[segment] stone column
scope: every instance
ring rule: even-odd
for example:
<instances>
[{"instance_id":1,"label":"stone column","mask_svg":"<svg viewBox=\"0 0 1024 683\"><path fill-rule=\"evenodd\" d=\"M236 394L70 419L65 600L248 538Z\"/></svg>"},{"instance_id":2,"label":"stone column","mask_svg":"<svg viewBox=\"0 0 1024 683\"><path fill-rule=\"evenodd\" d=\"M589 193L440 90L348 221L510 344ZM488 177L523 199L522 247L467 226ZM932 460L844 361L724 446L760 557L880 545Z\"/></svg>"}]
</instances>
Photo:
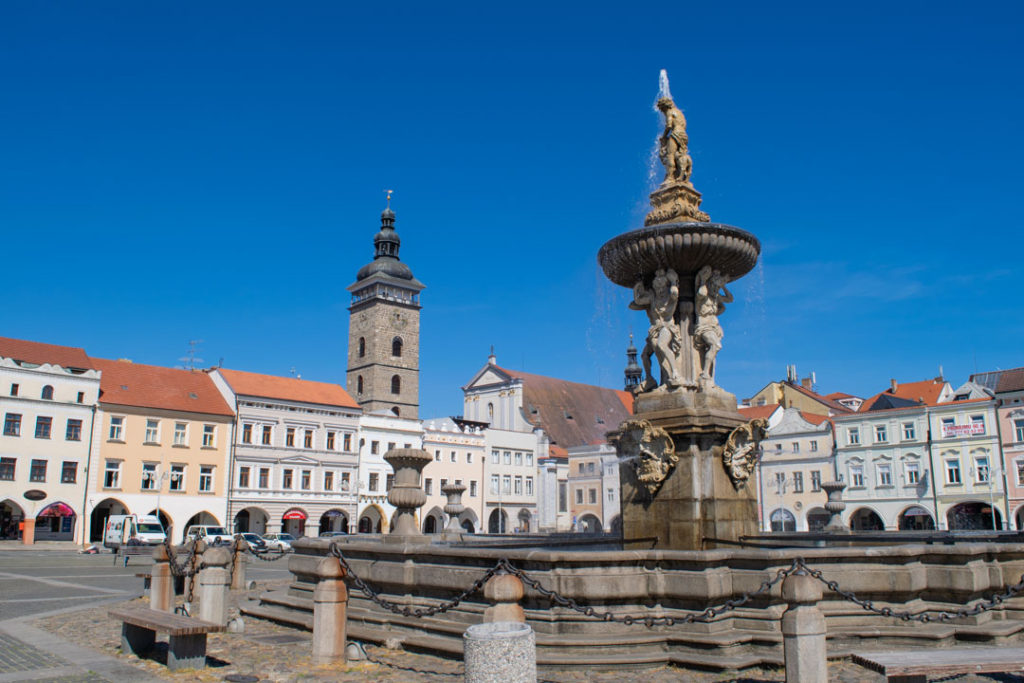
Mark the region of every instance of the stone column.
<instances>
[{"instance_id":1,"label":"stone column","mask_svg":"<svg viewBox=\"0 0 1024 683\"><path fill-rule=\"evenodd\" d=\"M230 577L228 566L231 561L231 552L225 547L214 547L206 550L203 556L203 562L205 566L200 572L200 593L199 618L204 621L226 626L228 621L228 596Z\"/></svg>"},{"instance_id":2,"label":"stone column","mask_svg":"<svg viewBox=\"0 0 1024 683\"><path fill-rule=\"evenodd\" d=\"M461 534L463 530L459 522L459 516L465 509L461 499L466 487L461 484L449 483L441 488L442 493L446 495L448 499L443 511L449 516L449 520L444 532L447 535L453 535Z\"/></svg>"},{"instance_id":3,"label":"stone column","mask_svg":"<svg viewBox=\"0 0 1024 683\"><path fill-rule=\"evenodd\" d=\"M347 611L348 591L343 579L346 574L337 557L329 556L321 559L317 565L318 581L314 589L313 602L313 659L316 664L324 664L339 660L344 660L347 634Z\"/></svg>"},{"instance_id":4,"label":"stone column","mask_svg":"<svg viewBox=\"0 0 1024 683\"><path fill-rule=\"evenodd\" d=\"M841 514L846 506L842 499L842 493L846 486L845 482L837 481L831 481L820 484L822 488L827 494L827 500L824 506L826 510L831 516L824 529L826 532L835 533L849 533L850 529L842 523Z\"/></svg>"},{"instance_id":5,"label":"stone column","mask_svg":"<svg viewBox=\"0 0 1024 683\"><path fill-rule=\"evenodd\" d=\"M495 622L472 625L464 632L465 683L537 683L535 634L528 624L516 622Z\"/></svg>"},{"instance_id":6,"label":"stone column","mask_svg":"<svg viewBox=\"0 0 1024 683\"><path fill-rule=\"evenodd\" d=\"M823 595L821 586L815 579L802 572L786 576L782 586L782 597L790 605L780 620L784 643L784 654L786 674L786 683L817 683L828 680L826 652L826 630L825 619L818 605Z\"/></svg>"},{"instance_id":7,"label":"stone column","mask_svg":"<svg viewBox=\"0 0 1024 683\"><path fill-rule=\"evenodd\" d=\"M388 496L388 501L397 508L394 518L394 528L392 535L400 537L421 535L416 519L416 512L426 501L426 495L422 489L420 481L422 469L434 458L423 449L397 448L388 451L383 458L394 468L394 482Z\"/></svg>"},{"instance_id":8,"label":"stone column","mask_svg":"<svg viewBox=\"0 0 1024 683\"><path fill-rule=\"evenodd\" d=\"M150 605L151 609L167 612L173 612L174 594L174 583L170 565L170 560L165 546L161 544L156 547L153 552L154 563L151 569L150 596Z\"/></svg>"},{"instance_id":9,"label":"stone column","mask_svg":"<svg viewBox=\"0 0 1024 683\"><path fill-rule=\"evenodd\" d=\"M524 594L523 584L519 578L511 574L497 574L489 579L484 587L484 597L493 604L484 610L484 622L515 622L526 623L525 614L520 602Z\"/></svg>"},{"instance_id":10,"label":"stone column","mask_svg":"<svg viewBox=\"0 0 1024 683\"><path fill-rule=\"evenodd\" d=\"M23 526L22 533L22 543L26 545L30 545L34 544L34 533L36 520L33 518L24 518L22 521Z\"/></svg>"},{"instance_id":11,"label":"stone column","mask_svg":"<svg viewBox=\"0 0 1024 683\"><path fill-rule=\"evenodd\" d=\"M231 580L231 589L236 590L241 590L245 589L246 581L246 552L250 549L248 544L242 537L236 537L233 542L232 551Z\"/></svg>"}]
</instances>

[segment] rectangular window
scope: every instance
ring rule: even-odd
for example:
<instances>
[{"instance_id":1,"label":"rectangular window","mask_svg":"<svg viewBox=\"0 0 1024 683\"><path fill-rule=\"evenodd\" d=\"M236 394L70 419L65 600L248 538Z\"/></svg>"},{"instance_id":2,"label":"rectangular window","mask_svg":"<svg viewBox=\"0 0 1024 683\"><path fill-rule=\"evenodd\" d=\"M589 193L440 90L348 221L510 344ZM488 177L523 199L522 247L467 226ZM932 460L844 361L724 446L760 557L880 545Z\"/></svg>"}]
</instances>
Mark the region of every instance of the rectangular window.
<instances>
[{"instance_id":1,"label":"rectangular window","mask_svg":"<svg viewBox=\"0 0 1024 683\"><path fill-rule=\"evenodd\" d=\"M781 442L775 444L775 452L780 455L783 451L783 446Z\"/></svg>"},{"instance_id":2,"label":"rectangular window","mask_svg":"<svg viewBox=\"0 0 1024 683\"><path fill-rule=\"evenodd\" d=\"M84 400L85 396L84 392L77 392L77 403L82 404L80 403L84 403Z\"/></svg>"},{"instance_id":3,"label":"rectangular window","mask_svg":"<svg viewBox=\"0 0 1024 683\"><path fill-rule=\"evenodd\" d=\"M1024 459L1016 460L1017 482L1018 486L1024 486ZM13 470L13 464L12 466L12 472Z\"/></svg>"},{"instance_id":4,"label":"rectangular window","mask_svg":"<svg viewBox=\"0 0 1024 683\"><path fill-rule=\"evenodd\" d=\"M506 495L511 495L511 475L504 475L502 478L502 493Z\"/></svg>"},{"instance_id":5,"label":"rectangular window","mask_svg":"<svg viewBox=\"0 0 1024 683\"><path fill-rule=\"evenodd\" d=\"M470 480L470 497L477 497L478 493L477 488L478 490L478 484L477 480Z\"/></svg>"},{"instance_id":6,"label":"rectangular window","mask_svg":"<svg viewBox=\"0 0 1024 683\"><path fill-rule=\"evenodd\" d=\"M515 455L514 461L516 466L522 466L523 462L523 453L521 452L516 452Z\"/></svg>"},{"instance_id":7,"label":"rectangular window","mask_svg":"<svg viewBox=\"0 0 1024 683\"><path fill-rule=\"evenodd\" d=\"M379 480L379 473L370 473L369 478L368 487L371 492L375 492L378 490Z\"/></svg>"},{"instance_id":8,"label":"rectangular window","mask_svg":"<svg viewBox=\"0 0 1024 683\"><path fill-rule=\"evenodd\" d=\"M15 480L15 471L16 459L11 457L2 457L0 460L0 480L11 481Z\"/></svg>"},{"instance_id":9,"label":"rectangular window","mask_svg":"<svg viewBox=\"0 0 1024 683\"><path fill-rule=\"evenodd\" d=\"M40 459L33 459L31 461L29 482L46 482L46 475L47 461Z\"/></svg>"},{"instance_id":10,"label":"rectangular window","mask_svg":"<svg viewBox=\"0 0 1024 683\"><path fill-rule=\"evenodd\" d=\"M146 421L145 443L159 443L159 420L150 420Z\"/></svg>"},{"instance_id":11,"label":"rectangular window","mask_svg":"<svg viewBox=\"0 0 1024 683\"><path fill-rule=\"evenodd\" d=\"M272 440L272 427L268 425L264 425L262 428L262 437L261 441L262 445L270 445Z\"/></svg>"},{"instance_id":12,"label":"rectangular window","mask_svg":"<svg viewBox=\"0 0 1024 683\"><path fill-rule=\"evenodd\" d=\"M293 475L294 473L292 469L284 469L282 475L282 489L293 489Z\"/></svg>"},{"instance_id":13,"label":"rectangular window","mask_svg":"<svg viewBox=\"0 0 1024 683\"><path fill-rule=\"evenodd\" d=\"M309 449L313 449L313 430L307 429L304 432L304 448Z\"/></svg>"},{"instance_id":14,"label":"rectangular window","mask_svg":"<svg viewBox=\"0 0 1024 683\"><path fill-rule=\"evenodd\" d=\"M558 511L563 513L568 511L567 482L558 482Z\"/></svg>"},{"instance_id":15,"label":"rectangular window","mask_svg":"<svg viewBox=\"0 0 1024 683\"><path fill-rule=\"evenodd\" d=\"M187 427L186 423L179 422L175 424L173 439L173 445L178 446L185 446L187 439Z\"/></svg>"},{"instance_id":16,"label":"rectangular window","mask_svg":"<svg viewBox=\"0 0 1024 683\"><path fill-rule=\"evenodd\" d=\"M116 489L120 488L120 484L119 479L121 463L120 461L114 461L108 460L105 462L104 483L104 488L112 489Z\"/></svg>"},{"instance_id":17,"label":"rectangular window","mask_svg":"<svg viewBox=\"0 0 1024 683\"><path fill-rule=\"evenodd\" d=\"M971 415L970 421L973 428L971 432L972 435L981 435L985 434L985 420L984 415Z\"/></svg>"},{"instance_id":18,"label":"rectangular window","mask_svg":"<svg viewBox=\"0 0 1024 683\"><path fill-rule=\"evenodd\" d=\"M391 451L391 450L395 449L396 445L394 442L389 442L387 447L387 451ZM408 443L405 447L411 447Z\"/></svg>"},{"instance_id":19,"label":"rectangular window","mask_svg":"<svg viewBox=\"0 0 1024 683\"><path fill-rule=\"evenodd\" d=\"M576 504L583 504L583 490L578 487L575 491Z\"/></svg>"},{"instance_id":20,"label":"rectangular window","mask_svg":"<svg viewBox=\"0 0 1024 683\"><path fill-rule=\"evenodd\" d=\"M5 417L3 434L6 436L20 436L20 430L22 415L13 413L6 413Z\"/></svg>"},{"instance_id":21,"label":"rectangular window","mask_svg":"<svg viewBox=\"0 0 1024 683\"><path fill-rule=\"evenodd\" d=\"M588 488L588 502L591 504L597 504L597 490L593 488Z\"/></svg>"},{"instance_id":22,"label":"rectangular window","mask_svg":"<svg viewBox=\"0 0 1024 683\"><path fill-rule=\"evenodd\" d=\"M511 459L511 452L509 451L504 451L504 464L507 465L511 465L512 460Z\"/></svg>"},{"instance_id":23,"label":"rectangular window","mask_svg":"<svg viewBox=\"0 0 1024 683\"><path fill-rule=\"evenodd\" d=\"M81 441L82 424L82 420L78 419L68 419L66 427L66 440L71 441Z\"/></svg>"},{"instance_id":24,"label":"rectangular window","mask_svg":"<svg viewBox=\"0 0 1024 683\"><path fill-rule=\"evenodd\" d=\"M269 488L269 484L270 468L260 468L259 473L258 485L260 489L265 489Z\"/></svg>"},{"instance_id":25,"label":"rectangular window","mask_svg":"<svg viewBox=\"0 0 1024 683\"><path fill-rule=\"evenodd\" d=\"M960 464L958 459L946 459L946 480L947 484L952 484L956 485L961 483Z\"/></svg>"},{"instance_id":26,"label":"rectangular window","mask_svg":"<svg viewBox=\"0 0 1024 683\"><path fill-rule=\"evenodd\" d=\"M491 463L496 465L500 463L500 453L496 450L492 450L491 455Z\"/></svg>"},{"instance_id":27,"label":"rectangular window","mask_svg":"<svg viewBox=\"0 0 1024 683\"><path fill-rule=\"evenodd\" d=\"M593 462L588 462L587 465L587 473L590 474L594 474L595 472L595 463Z\"/></svg>"},{"instance_id":28,"label":"rectangular window","mask_svg":"<svg viewBox=\"0 0 1024 683\"><path fill-rule=\"evenodd\" d=\"M785 491L786 486L786 482L785 473L781 472L776 472L775 475L776 493L781 496Z\"/></svg>"},{"instance_id":29,"label":"rectangular window","mask_svg":"<svg viewBox=\"0 0 1024 683\"><path fill-rule=\"evenodd\" d=\"M860 442L859 432L859 428L852 427L848 429L848 445L858 445Z\"/></svg>"},{"instance_id":30,"label":"rectangular window","mask_svg":"<svg viewBox=\"0 0 1024 683\"><path fill-rule=\"evenodd\" d=\"M451 451L450 454L450 462L455 463L457 462L457 455L456 451Z\"/></svg>"},{"instance_id":31,"label":"rectangular window","mask_svg":"<svg viewBox=\"0 0 1024 683\"><path fill-rule=\"evenodd\" d=\"M975 458L975 464L976 482L981 484L988 483L990 479L990 475L989 458L986 456L979 456Z\"/></svg>"},{"instance_id":32,"label":"rectangular window","mask_svg":"<svg viewBox=\"0 0 1024 683\"><path fill-rule=\"evenodd\" d=\"M351 447L352 439L352 435L346 432L343 436L343 450L349 453L352 449Z\"/></svg>"},{"instance_id":33,"label":"rectangular window","mask_svg":"<svg viewBox=\"0 0 1024 683\"><path fill-rule=\"evenodd\" d=\"M902 425L902 432L904 440L914 440L916 437L915 426L913 422L904 422Z\"/></svg>"},{"instance_id":34,"label":"rectangular window","mask_svg":"<svg viewBox=\"0 0 1024 683\"><path fill-rule=\"evenodd\" d=\"M380 442L375 440L371 442L371 448L370 450L371 454L379 454L379 448Z\"/></svg>"},{"instance_id":35,"label":"rectangular window","mask_svg":"<svg viewBox=\"0 0 1024 683\"><path fill-rule=\"evenodd\" d=\"M815 453L818 449L818 442L815 440L811 440L810 443L810 451Z\"/></svg>"},{"instance_id":36,"label":"rectangular window","mask_svg":"<svg viewBox=\"0 0 1024 683\"><path fill-rule=\"evenodd\" d=\"M36 420L35 434L35 438L40 439L49 439L51 434L52 418L50 417L39 416Z\"/></svg>"},{"instance_id":37,"label":"rectangular window","mask_svg":"<svg viewBox=\"0 0 1024 683\"><path fill-rule=\"evenodd\" d=\"M110 425L108 438L111 440L119 441L123 440L123 433L124 417L116 416L112 416L110 419Z\"/></svg>"},{"instance_id":38,"label":"rectangular window","mask_svg":"<svg viewBox=\"0 0 1024 683\"><path fill-rule=\"evenodd\" d=\"M302 470L301 475L301 490L311 490L311 470Z\"/></svg>"},{"instance_id":39,"label":"rectangular window","mask_svg":"<svg viewBox=\"0 0 1024 683\"><path fill-rule=\"evenodd\" d=\"M444 478L443 477L440 481L440 488L443 492L444 487L448 485L448 479Z\"/></svg>"},{"instance_id":40,"label":"rectangular window","mask_svg":"<svg viewBox=\"0 0 1024 683\"><path fill-rule=\"evenodd\" d=\"M891 465L887 464L877 464L878 485L880 486L887 487L892 486L892 478Z\"/></svg>"},{"instance_id":41,"label":"rectangular window","mask_svg":"<svg viewBox=\"0 0 1024 683\"><path fill-rule=\"evenodd\" d=\"M811 484L813 492L817 492L821 491L821 471L811 471Z\"/></svg>"},{"instance_id":42,"label":"rectangular window","mask_svg":"<svg viewBox=\"0 0 1024 683\"><path fill-rule=\"evenodd\" d=\"M802 493L804 489L803 478L803 472L793 472L793 491L796 493Z\"/></svg>"},{"instance_id":43,"label":"rectangular window","mask_svg":"<svg viewBox=\"0 0 1024 683\"><path fill-rule=\"evenodd\" d=\"M245 444L252 444L252 437L253 425L250 423L244 423L242 433L242 442Z\"/></svg>"},{"instance_id":44,"label":"rectangular window","mask_svg":"<svg viewBox=\"0 0 1024 683\"><path fill-rule=\"evenodd\" d=\"M424 484L424 491L426 495L432 495L433 482L432 478L426 478Z\"/></svg>"},{"instance_id":45,"label":"rectangular window","mask_svg":"<svg viewBox=\"0 0 1024 683\"><path fill-rule=\"evenodd\" d=\"M323 490L328 492L333 490L334 473L331 471L325 471L324 473Z\"/></svg>"},{"instance_id":46,"label":"rectangular window","mask_svg":"<svg viewBox=\"0 0 1024 683\"><path fill-rule=\"evenodd\" d=\"M613 502L614 500L614 489L612 488L608 488L606 492L607 501L609 502Z\"/></svg>"},{"instance_id":47,"label":"rectangular window","mask_svg":"<svg viewBox=\"0 0 1024 683\"><path fill-rule=\"evenodd\" d=\"M77 461L64 461L62 464L61 479L61 483L75 484L77 480Z\"/></svg>"},{"instance_id":48,"label":"rectangular window","mask_svg":"<svg viewBox=\"0 0 1024 683\"><path fill-rule=\"evenodd\" d=\"M434 461L436 462L440 462L441 460L441 453L440 449L435 449L434 457Z\"/></svg>"},{"instance_id":49,"label":"rectangular window","mask_svg":"<svg viewBox=\"0 0 1024 683\"><path fill-rule=\"evenodd\" d=\"M295 428L289 427L286 430L286 434L285 447L294 447L295 443Z\"/></svg>"},{"instance_id":50,"label":"rectangular window","mask_svg":"<svg viewBox=\"0 0 1024 683\"><path fill-rule=\"evenodd\" d=\"M238 484L238 488L249 488L250 482L250 467L246 466L242 466L239 471Z\"/></svg>"},{"instance_id":51,"label":"rectangular window","mask_svg":"<svg viewBox=\"0 0 1024 683\"><path fill-rule=\"evenodd\" d=\"M527 453L526 456L526 466L531 467L534 465L534 457L533 453Z\"/></svg>"},{"instance_id":52,"label":"rectangular window","mask_svg":"<svg viewBox=\"0 0 1024 683\"><path fill-rule=\"evenodd\" d=\"M851 465L850 467L851 487L862 488L864 487L863 466L859 465Z\"/></svg>"},{"instance_id":53,"label":"rectangular window","mask_svg":"<svg viewBox=\"0 0 1024 683\"><path fill-rule=\"evenodd\" d=\"M341 490L346 491L350 489L350 472L342 472L341 477Z\"/></svg>"},{"instance_id":54,"label":"rectangular window","mask_svg":"<svg viewBox=\"0 0 1024 683\"><path fill-rule=\"evenodd\" d=\"M579 463L578 464L578 474L584 474L585 470L585 464L581 462Z\"/></svg>"},{"instance_id":55,"label":"rectangular window","mask_svg":"<svg viewBox=\"0 0 1024 683\"><path fill-rule=\"evenodd\" d=\"M499 494L500 480L499 475L491 475L490 482L490 490L491 494L495 495Z\"/></svg>"},{"instance_id":56,"label":"rectangular window","mask_svg":"<svg viewBox=\"0 0 1024 683\"><path fill-rule=\"evenodd\" d=\"M887 442L887 425L875 425L875 441L879 443Z\"/></svg>"},{"instance_id":57,"label":"rectangular window","mask_svg":"<svg viewBox=\"0 0 1024 683\"><path fill-rule=\"evenodd\" d=\"M143 463L143 467L141 483L141 490L154 490L156 487L156 474L157 463Z\"/></svg>"},{"instance_id":58,"label":"rectangular window","mask_svg":"<svg viewBox=\"0 0 1024 683\"><path fill-rule=\"evenodd\" d=\"M207 424L203 428L202 446L205 448L211 448L215 447L216 426Z\"/></svg>"},{"instance_id":59,"label":"rectangular window","mask_svg":"<svg viewBox=\"0 0 1024 683\"><path fill-rule=\"evenodd\" d=\"M467 452L466 456L466 460L467 464L472 464L473 460L473 454L468 452Z\"/></svg>"},{"instance_id":60,"label":"rectangular window","mask_svg":"<svg viewBox=\"0 0 1024 683\"><path fill-rule=\"evenodd\" d=\"M1024 442L1024 419L1019 419L1014 421L1014 427L1015 441L1019 443Z\"/></svg>"},{"instance_id":61,"label":"rectangular window","mask_svg":"<svg viewBox=\"0 0 1024 683\"><path fill-rule=\"evenodd\" d=\"M19 390L19 384L13 382L10 386L10 396L18 396Z\"/></svg>"},{"instance_id":62,"label":"rectangular window","mask_svg":"<svg viewBox=\"0 0 1024 683\"><path fill-rule=\"evenodd\" d=\"M792 442L792 452L795 454L800 452L800 446L799 442Z\"/></svg>"},{"instance_id":63,"label":"rectangular window","mask_svg":"<svg viewBox=\"0 0 1024 683\"><path fill-rule=\"evenodd\" d=\"M534 496L534 482L533 477L526 477L525 482L525 492L527 496Z\"/></svg>"},{"instance_id":64,"label":"rectangular window","mask_svg":"<svg viewBox=\"0 0 1024 683\"><path fill-rule=\"evenodd\" d=\"M523 478L520 476L516 476L514 479L514 495L522 495L523 491Z\"/></svg>"},{"instance_id":65,"label":"rectangular window","mask_svg":"<svg viewBox=\"0 0 1024 683\"><path fill-rule=\"evenodd\" d=\"M326 450L335 450L335 432L331 431L328 431L326 437Z\"/></svg>"},{"instance_id":66,"label":"rectangular window","mask_svg":"<svg viewBox=\"0 0 1024 683\"><path fill-rule=\"evenodd\" d=\"M390 473L386 475L385 486L385 492L390 492L391 489L394 483L394 474Z\"/></svg>"},{"instance_id":67,"label":"rectangular window","mask_svg":"<svg viewBox=\"0 0 1024 683\"><path fill-rule=\"evenodd\" d=\"M919 483L920 479L920 469L918 463L906 463L905 467L907 484L910 485L915 485Z\"/></svg>"},{"instance_id":68,"label":"rectangular window","mask_svg":"<svg viewBox=\"0 0 1024 683\"><path fill-rule=\"evenodd\" d=\"M172 491L183 491L185 488L185 465L181 464L172 464L171 468L169 490Z\"/></svg>"},{"instance_id":69,"label":"rectangular window","mask_svg":"<svg viewBox=\"0 0 1024 683\"><path fill-rule=\"evenodd\" d=\"M208 493L213 491L213 478L214 470L213 466L201 465L200 467L199 484L199 491Z\"/></svg>"}]
</instances>

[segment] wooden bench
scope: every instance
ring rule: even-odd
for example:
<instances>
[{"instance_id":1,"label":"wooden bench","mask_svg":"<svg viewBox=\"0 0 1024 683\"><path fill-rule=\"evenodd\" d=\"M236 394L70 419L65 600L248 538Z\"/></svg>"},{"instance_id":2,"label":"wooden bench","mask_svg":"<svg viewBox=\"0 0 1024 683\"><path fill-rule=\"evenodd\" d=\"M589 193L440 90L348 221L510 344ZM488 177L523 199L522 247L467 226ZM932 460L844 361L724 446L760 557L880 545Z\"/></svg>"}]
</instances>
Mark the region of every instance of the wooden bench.
<instances>
[{"instance_id":1,"label":"wooden bench","mask_svg":"<svg viewBox=\"0 0 1024 683\"><path fill-rule=\"evenodd\" d=\"M131 653L141 657L154 648L156 633L167 633L169 637L167 665L170 670L205 667L207 633L224 631L225 627L185 616L146 608L124 608L108 610L109 616L122 621L122 651Z\"/></svg>"},{"instance_id":2,"label":"wooden bench","mask_svg":"<svg viewBox=\"0 0 1024 683\"><path fill-rule=\"evenodd\" d=\"M121 545L116 549L114 557L114 566L116 566L118 558L124 558L124 566L127 567L129 558L135 556L152 556L153 551L156 546L150 545Z\"/></svg>"},{"instance_id":3,"label":"wooden bench","mask_svg":"<svg viewBox=\"0 0 1024 683\"><path fill-rule=\"evenodd\" d=\"M851 654L852 662L886 676L889 683L926 683L928 675L943 676L971 673L1010 673L1024 671L1024 647L987 647L983 648L950 648L858 653Z\"/></svg>"}]
</instances>

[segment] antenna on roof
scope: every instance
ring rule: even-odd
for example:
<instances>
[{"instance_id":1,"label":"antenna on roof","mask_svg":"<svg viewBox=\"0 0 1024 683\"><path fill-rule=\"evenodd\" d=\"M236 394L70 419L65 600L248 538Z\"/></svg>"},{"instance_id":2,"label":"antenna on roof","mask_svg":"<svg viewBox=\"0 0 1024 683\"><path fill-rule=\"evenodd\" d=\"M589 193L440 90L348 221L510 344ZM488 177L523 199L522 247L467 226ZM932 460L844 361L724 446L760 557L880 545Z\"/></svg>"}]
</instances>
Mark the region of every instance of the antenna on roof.
<instances>
[{"instance_id":1,"label":"antenna on roof","mask_svg":"<svg viewBox=\"0 0 1024 683\"><path fill-rule=\"evenodd\" d=\"M290 369L290 373L293 377L296 376L296 370L295 366L292 366Z\"/></svg>"},{"instance_id":2,"label":"antenna on roof","mask_svg":"<svg viewBox=\"0 0 1024 683\"><path fill-rule=\"evenodd\" d=\"M196 357L196 347L205 340L197 339L197 340L188 340L189 348L187 355L178 359L183 365L177 367L180 369L195 370L196 366L196 363L203 363L204 359Z\"/></svg>"}]
</instances>

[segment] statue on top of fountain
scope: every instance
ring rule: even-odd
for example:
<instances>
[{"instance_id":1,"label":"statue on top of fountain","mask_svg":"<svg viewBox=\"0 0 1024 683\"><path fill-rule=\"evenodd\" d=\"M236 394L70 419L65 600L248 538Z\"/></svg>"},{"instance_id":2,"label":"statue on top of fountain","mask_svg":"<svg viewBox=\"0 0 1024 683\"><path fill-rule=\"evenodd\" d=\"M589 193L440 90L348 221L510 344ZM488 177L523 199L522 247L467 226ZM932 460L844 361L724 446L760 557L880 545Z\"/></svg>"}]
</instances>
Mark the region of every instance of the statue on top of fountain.
<instances>
[{"instance_id":1,"label":"statue on top of fountain","mask_svg":"<svg viewBox=\"0 0 1024 683\"><path fill-rule=\"evenodd\" d=\"M686 121L682 111L677 108L673 100L666 96L658 99L656 106L665 116L665 129L659 141L659 157L666 171L662 185L673 183L683 183L691 187L690 178L692 171L692 159L688 153L688 137L686 131Z\"/></svg>"}]
</instances>

